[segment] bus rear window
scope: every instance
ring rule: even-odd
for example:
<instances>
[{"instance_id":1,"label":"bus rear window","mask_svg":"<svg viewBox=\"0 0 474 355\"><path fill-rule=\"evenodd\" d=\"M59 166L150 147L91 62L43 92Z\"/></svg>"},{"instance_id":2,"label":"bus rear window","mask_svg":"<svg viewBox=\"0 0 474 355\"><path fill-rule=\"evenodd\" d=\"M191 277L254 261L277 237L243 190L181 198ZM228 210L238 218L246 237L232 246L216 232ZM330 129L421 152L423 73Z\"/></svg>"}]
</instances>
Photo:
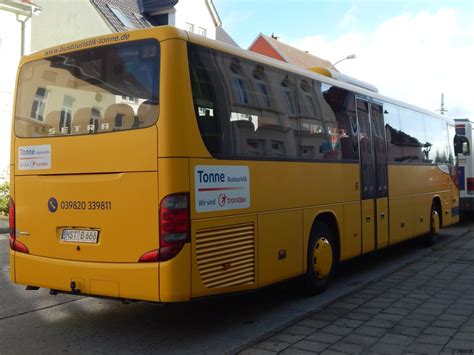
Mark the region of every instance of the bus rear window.
<instances>
[{"instance_id":1,"label":"bus rear window","mask_svg":"<svg viewBox=\"0 0 474 355\"><path fill-rule=\"evenodd\" d=\"M93 134L142 128L154 125L158 119L160 51L159 43L154 39L143 40L111 45L62 54L25 64L20 70L15 115L15 134L20 137L37 137Z\"/></svg>"}]
</instances>

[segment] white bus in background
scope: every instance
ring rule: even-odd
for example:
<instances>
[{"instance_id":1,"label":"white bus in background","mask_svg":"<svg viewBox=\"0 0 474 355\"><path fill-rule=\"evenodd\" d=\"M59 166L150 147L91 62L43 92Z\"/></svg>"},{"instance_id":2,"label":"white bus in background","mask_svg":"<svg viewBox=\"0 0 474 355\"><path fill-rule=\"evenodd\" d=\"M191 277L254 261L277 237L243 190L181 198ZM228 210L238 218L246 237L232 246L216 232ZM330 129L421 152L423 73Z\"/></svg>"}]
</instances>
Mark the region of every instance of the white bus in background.
<instances>
[{"instance_id":1,"label":"white bus in background","mask_svg":"<svg viewBox=\"0 0 474 355\"><path fill-rule=\"evenodd\" d=\"M473 156L470 151L470 146L472 146L474 124L467 118L459 118L454 120L455 122L455 129L456 135L465 137L467 141L462 143L462 153L457 153L458 163L458 179L460 195L460 202L459 204L460 212L474 212L474 167Z\"/></svg>"}]
</instances>

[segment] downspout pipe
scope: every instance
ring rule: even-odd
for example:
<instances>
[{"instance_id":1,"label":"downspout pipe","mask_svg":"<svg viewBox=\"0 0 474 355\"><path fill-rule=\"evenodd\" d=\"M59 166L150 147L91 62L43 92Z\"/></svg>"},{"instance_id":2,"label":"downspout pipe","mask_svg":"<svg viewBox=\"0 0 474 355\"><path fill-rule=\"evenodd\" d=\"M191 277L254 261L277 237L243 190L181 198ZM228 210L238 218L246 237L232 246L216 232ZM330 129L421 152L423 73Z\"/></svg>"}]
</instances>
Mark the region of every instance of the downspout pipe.
<instances>
[{"instance_id":1,"label":"downspout pipe","mask_svg":"<svg viewBox=\"0 0 474 355\"><path fill-rule=\"evenodd\" d=\"M0 11L4 11L12 13L16 15L16 20L21 23L21 56L23 56L25 51L25 32L26 22L32 17L33 13L33 8L29 6L27 8L23 7L21 8L10 6L10 4L3 2L5 1L0 0Z\"/></svg>"},{"instance_id":2,"label":"downspout pipe","mask_svg":"<svg viewBox=\"0 0 474 355\"><path fill-rule=\"evenodd\" d=\"M21 56L23 56L25 52L25 31L26 23L32 16L32 12L30 9L30 14L26 15L16 14L16 20L21 23ZM22 18L21 20L21 16L24 16L23 20Z\"/></svg>"}]
</instances>

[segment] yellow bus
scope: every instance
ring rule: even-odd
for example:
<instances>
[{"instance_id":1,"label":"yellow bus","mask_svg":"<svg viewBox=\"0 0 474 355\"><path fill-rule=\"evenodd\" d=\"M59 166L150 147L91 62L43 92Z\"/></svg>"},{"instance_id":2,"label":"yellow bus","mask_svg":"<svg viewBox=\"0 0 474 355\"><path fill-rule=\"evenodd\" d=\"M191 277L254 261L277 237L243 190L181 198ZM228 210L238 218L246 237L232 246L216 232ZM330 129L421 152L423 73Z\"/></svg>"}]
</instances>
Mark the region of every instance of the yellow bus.
<instances>
[{"instance_id":1,"label":"yellow bus","mask_svg":"<svg viewBox=\"0 0 474 355\"><path fill-rule=\"evenodd\" d=\"M52 48L22 58L18 74L11 151L10 256L11 280L30 289L45 288L58 292L133 300L180 302L205 296L251 290L301 276L310 294L324 291L337 263L419 236L433 243L440 228L458 222L458 191L454 181L453 123L444 117L385 97L371 90L170 27L160 27L94 38Z\"/></svg>"}]
</instances>

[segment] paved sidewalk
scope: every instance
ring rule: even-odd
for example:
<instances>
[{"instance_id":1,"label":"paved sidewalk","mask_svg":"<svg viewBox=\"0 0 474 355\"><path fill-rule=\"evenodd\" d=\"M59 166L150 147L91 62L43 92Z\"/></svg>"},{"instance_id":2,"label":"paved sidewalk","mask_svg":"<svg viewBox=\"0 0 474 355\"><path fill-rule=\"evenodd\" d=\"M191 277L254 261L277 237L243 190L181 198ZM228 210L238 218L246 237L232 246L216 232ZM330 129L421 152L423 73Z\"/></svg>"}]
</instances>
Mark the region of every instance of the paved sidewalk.
<instances>
[{"instance_id":1,"label":"paved sidewalk","mask_svg":"<svg viewBox=\"0 0 474 355\"><path fill-rule=\"evenodd\" d=\"M457 227L445 229L443 233L452 234L447 242L434 247L428 255L376 281L372 282L358 290L337 300L321 310L317 310L297 322L242 351L241 354L303 354L316 353L327 354L350 353L380 353L384 354L417 353L474 354L474 232L469 231L463 235L456 235Z\"/></svg>"}]
</instances>

